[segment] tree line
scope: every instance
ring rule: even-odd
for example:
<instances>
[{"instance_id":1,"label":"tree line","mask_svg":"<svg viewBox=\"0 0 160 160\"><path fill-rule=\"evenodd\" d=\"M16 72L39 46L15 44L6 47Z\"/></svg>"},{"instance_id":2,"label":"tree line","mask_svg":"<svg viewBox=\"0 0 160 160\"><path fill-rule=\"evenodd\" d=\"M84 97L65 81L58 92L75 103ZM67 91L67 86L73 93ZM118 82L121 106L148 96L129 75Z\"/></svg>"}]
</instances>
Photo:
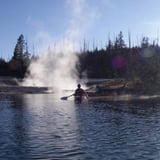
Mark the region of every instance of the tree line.
<instances>
[{"instance_id":1,"label":"tree line","mask_svg":"<svg viewBox=\"0 0 160 160\"><path fill-rule=\"evenodd\" d=\"M83 73L85 72L89 78L123 78L129 81L131 81L136 85L138 85L141 89L145 89L149 91L153 91L158 90L160 89L160 48L158 44L154 39L152 43L149 42L149 38L147 37L142 37L141 44L136 46L132 46L127 47L123 38L123 34L121 31L116 38L115 41L108 40L108 44L107 44L105 49L99 49L99 50L96 48L92 51L87 50L79 54L80 64L79 70L80 76L81 77L83 77Z\"/></svg>"},{"instance_id":2,"label":"tree line","mask_svg":"<svg viewBox=\"0 0 160 160\"><path fill-rule=\"evenodd\" d=\"M85 42L83 50L77 53L79 60L79 64L77 64L77 68L79 72L79 78L83 78L84 75L90 78L124 78L128 80L131 80L137 83L141 83L141 85L150 86L149 84L154 84L154 86L159 86L160 78L160 48L158 42L156 44L156 41L150 42L148 37L142 37L141 44L134 46L127 46L124 40L122 31L117 35L114 41L108 40L105 48L98 49L97 47L92 50L86 49ZM0 75L5 76L24 77L27 71L28 66L34 57L29 57L32 55L28 51L28 47L23 35L21 34L17 40L13 54L12 58L7 63L2 57L0 60ZM130 43L130 38L129 41Z\"/></svg>"}]
</instances>

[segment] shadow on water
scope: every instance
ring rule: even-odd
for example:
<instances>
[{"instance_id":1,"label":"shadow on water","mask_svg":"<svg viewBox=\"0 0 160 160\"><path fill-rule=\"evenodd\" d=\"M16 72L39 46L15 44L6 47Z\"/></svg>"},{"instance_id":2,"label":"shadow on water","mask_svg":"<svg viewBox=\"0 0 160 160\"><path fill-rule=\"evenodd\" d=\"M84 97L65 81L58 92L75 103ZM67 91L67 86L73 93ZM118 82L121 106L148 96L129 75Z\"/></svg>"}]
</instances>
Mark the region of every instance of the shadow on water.
<instances>
[{"instance_id":1,"label":"shadow on water","mask_svg":"<svg viewBox=\"0 0 160 160\"><path fill-rule=\"evenodd\" d=\"M96 100L86 101L82 103L76 103L71 99L67 101L62 101L52 94L43 94L33 95L29 94L27 95L6 95L0 96L0 128L1 132L0 143L0 159L10 159L14 160L23 159L63 159L67 160L84 159L82 160L93 159L121 159L125 160L130 159L159 159L160 139L160 102L158 99L154 100L128 101L114 102L102 100Z\"/></svg>"}]
</instances>

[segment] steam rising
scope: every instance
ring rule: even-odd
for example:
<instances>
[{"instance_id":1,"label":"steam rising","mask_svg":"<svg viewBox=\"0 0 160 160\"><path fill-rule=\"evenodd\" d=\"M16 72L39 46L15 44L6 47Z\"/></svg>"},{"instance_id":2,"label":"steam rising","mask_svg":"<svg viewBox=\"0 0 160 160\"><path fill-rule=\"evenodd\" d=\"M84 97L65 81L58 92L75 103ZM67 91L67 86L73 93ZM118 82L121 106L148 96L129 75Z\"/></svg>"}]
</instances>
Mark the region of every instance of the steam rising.
<instances>
[{"instance_id":1,"label":"steam rising","mask_svg":"<svg viewBox=\"0 0 160 160\"><path fill-rule=\"evenodd\" d=\"M77 73L76 66L78 62L77 56L74 52L73 48L74 48L72 43L71 42L66 40L63 46L60 43L57 47L58 52L55 51L50 48L41 55L37 60L33 61L29 67L30 74L28 75L23 84L23 85L36 86L45 86L54 87L54 89L68 89L75 88L76 85L78 81L78 77Z\"/></svg>"},{"instance_id":2,"label":"steam rising","mask_svg":"<svg viewBox=\"0 0 160 160\"><path fill-rule=\"evenodd\" d=\"M94 16L93 12L88 8L87 9L86 0L67 0L67 4L69 7L69 11L71 11L70 25L61 37L56 38L56 44L55 42L55 38L53 41L53 38L48 32L44 31L39 32L37 35L39 44L39 48L38 49L40 50L41 54L39 54L39 58L31 63L29 67L29 75L27 75L25 81L24 79L23 85L28 86L45 86L54 87L54 89L60 90L67 89L71 89L75 88L78 82L79 82L77 69L76 68L78 61L77 55L75 52L78 48L79 47L76 42L79 42L79 39L83 38L85 38L80 36L84 36L86 29L88 29L90 23L92 23ZM58 43L57 39L59 39Z\"/></svg>"}]
</instances>

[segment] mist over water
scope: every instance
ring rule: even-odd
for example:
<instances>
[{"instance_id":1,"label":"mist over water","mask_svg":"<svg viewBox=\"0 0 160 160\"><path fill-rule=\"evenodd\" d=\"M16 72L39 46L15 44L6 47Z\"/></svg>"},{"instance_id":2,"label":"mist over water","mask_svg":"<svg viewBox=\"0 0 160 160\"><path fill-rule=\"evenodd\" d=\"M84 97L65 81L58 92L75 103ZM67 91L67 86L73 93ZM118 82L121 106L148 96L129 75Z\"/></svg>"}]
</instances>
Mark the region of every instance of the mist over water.
<instances>
[{"instance_id":1,"label":"mist over water","mask_svg":"<svg viewBox=\"0 0 160 160\"><path fill-rule=\"evenodd\" d=\"M66 40L63 44L63 46L61 43L57 45L56 51L50 48L42 53L38 59L33 61L30 65L29 68L30 74L26 75L26 79L24 80L23 85L28 86L43 86L52 87L57 90L70 89L74 89L77 84L79 80L78 79L78 74L76 66L78 65L78 59L77 55L74 51L74 46L71 42Z\"/></svg>"}]
</instances>

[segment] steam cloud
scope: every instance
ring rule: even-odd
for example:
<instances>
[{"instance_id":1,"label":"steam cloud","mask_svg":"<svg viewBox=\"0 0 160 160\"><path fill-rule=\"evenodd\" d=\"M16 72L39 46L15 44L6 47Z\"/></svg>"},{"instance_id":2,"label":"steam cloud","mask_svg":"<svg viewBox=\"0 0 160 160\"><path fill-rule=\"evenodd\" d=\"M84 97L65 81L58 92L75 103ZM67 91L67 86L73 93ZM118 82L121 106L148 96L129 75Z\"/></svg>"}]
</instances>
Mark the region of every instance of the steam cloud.
<instances>
[{"instance_id":1,"label":"steam cloud","mask_svg":"<svg viewBox=\"0 0 160 160\"><path fill-rule=\"evenodd\" d=\"M59 50L58 52L56 52L49 48L47 52L45 52L41 55L39 59L33 61L29 67L30 74L27 77L23 83L23 85L36 86L45 86L54 87L54 89L69 89L73 88L77 84L78 78L77 74L76 65L78 62L77 56L74 52L73 49L73 45L69 41L65 41L63 46L63 48L61 43L57 49ZM59 51L61 47L63 51Z\"/></svg>"},{"instance_id":2,"label":"steam cloud","mask_svg":"<svg viewBox=\"0 0 160 160\"><path fill-rule=\"evenodd\" d=\"M42 43L38 46L41 46L40 51L41 49L42 54L39 55L40 58L34 61L30 64L29 69L30 74L28 75L27 76L23 83L23 85L28 86L45 86L54 87L54 89L60 90L67 89L71 89L75 88L75 87L79 81L76 66L78 64L78 60L77 55L75 52L79 47L76 42L79 42L79 39L82 38L87 30L90 24L93 22L94 16L93 12L87 8L87 5L86 0L67 0L67 4L69 7L69 11L71 11L71 14L70 25L63 35L58 42L56 40L56 45L51 35L46 32L39 32L38 35L38 39Z\"/></svg>"}]
</instances>

